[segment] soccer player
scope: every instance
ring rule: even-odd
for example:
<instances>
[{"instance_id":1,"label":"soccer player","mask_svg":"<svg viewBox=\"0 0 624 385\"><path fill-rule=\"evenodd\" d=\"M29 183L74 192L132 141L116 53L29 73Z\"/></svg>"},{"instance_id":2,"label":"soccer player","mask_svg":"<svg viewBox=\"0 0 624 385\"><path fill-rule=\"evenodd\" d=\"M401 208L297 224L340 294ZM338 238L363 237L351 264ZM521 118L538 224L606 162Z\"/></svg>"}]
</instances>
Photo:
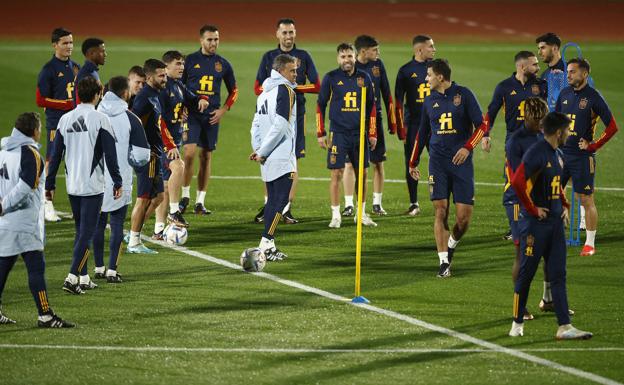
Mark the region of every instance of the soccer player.
<instances>
[{"instance_id":1,"label":"soccer player","mask_svg":"<svg viewBox=\"0 0 624 385\"><path fill-rule=\"evenodd\" d=\"M422 118L410 161L410 174L417 180L420 176L418 166L421 153L425 146L426 138L430 137L429 152L429 181L430 195L435 211L434 231L440 265L438 275L442 278L451 276L450 268L455 248L468 228L473 209L474 199L474 171L472 159L472 151L486 133L488 125L484 119L479 105L472 91L451 81L451 68L445 59L435 59L429 63L426 80L432 89L431 95L424 100ZM456 207L456 222L450 234L448 225L449 197L451 193Z\"/></svg>"},{"instance_id":2,"label":"soccer player","mask_svg":"<svg viewBox=\"0 0 624 385\"><path fill-rule=\"evenodd\" d=\"M111 130L114 135L117 155L117 159L122 179L123 194L119 199L115 199L111 174L107 168L104 176L106 180L102 207L93 240L93 249L95 260L95 278L106 279L108 283L121 283L122 279L117 270L123 236L123 225L126 217L128 206L132 202L133 167L142 167L150 160L150 150L142 124L138 117L128 110L127 100L129 99L129 83L126 76L118 76L110 79L109 83L109 91L105 94L98 107L98 111L108 116L111 124ZM110 213L111 233L109 243L109 259L108 270L104 264L104 234Z\"/></svg>"},{"instance_id":3,"label":"soccer player","mask_svg":"<svg viewBox=\"0 0 624 385\"><path fill-rule=\"evenodd\" d=\"M184 111L189 106L197 106L198 112L203 112L209 105L207 96L198 96L188 91L185 85L180 82L184 69L184 57L179 51L167 51L161 58L166 65L167 81L165 88L160 93L160 98L162 105L162 116L177 147L181 148L184 135L183 131L188 128L185 119ZM164 236L165 221L168 210L179 210L180 192L184 179L184 163L182 159L170 159L164 156L163 161L164 201L157 207L153 239L162 240ZM201 203L197 203L194 212L198 214L204 214L208 212Z\"/></svg>"},{"instance_id":4,"label":"soccer player","mask_svg":"<svg viewBox=\"0 0 624 385\"><path fill-rule=\"evenodd\" d=\"M587 60L575 58L569 61L567 67L567 78L569 86L562 90L557 100L555 111L566 114L572 121L569 128L569 136L562 148L564 163L564 170L561 184L566 185L570 178L572 179L573 191L580 199L581 205L585 212L586 240L581 252L580 256L592 256L595 252L595 240L598 218L597 208L594 199L594 182L596 162L595 153L619 131L614 117L602 95L588 84L588 79L590 72L590 65ZM605 123L605 130L599 138L595 141L595 128L598 117Z\"/></svg>"},{"instance_id":5,"label":"soccer player","mask_svg":"<svg viewBox=\"0 0 624 385\"><path fill-rule=\"evenodd\" d=\"M38 77L36 96L36 102L38 106L44 108L46 119L46 129L47 133L46 146L46 160L45 167L48 168L51 147L60 117L74 107L73 101L74 79L79 70L79 65L70 60L73 49L73 39L72 32L62 28L57 28L52 31L51 38L54 54L51 60L44 65ZM52 202L46 199L44 205L45 221L57 222L62 219L57 215Z\"/></svg>"},{"instance_id":6,"label":"soccer player","mask_svg":"<svg viewBox=\"0 0 624 385\"><path fill-rule=\"evenodd\" d=\"M388 119L389 132L393 135L396 131L396 123L394 111L394 104L385 67L379 56L379 43L374 37L367 35L360 35L355 40L355 48L357 53L356 68L365 72L369 75L374 84L375 102L377 108L376 115L377 143L374 150L370 151L370 160L373 165L374 174L373 179L373 213L382 216L387 214L382 205L382 199L384 180L384 167L383 163L386 159L386 149L381 115L382 109L381 98L384 101ZM355 177L352 165L349 161L345 166L343 181L343 186L345 194L345 208L342 213L343 216L353 216L353 200L355 181Z\"/></svg>"},{"instance_id":7,"label":"soccer player","mask_svg":"<svg viewBox=\"0 0 624 385\"><path fill-rule=\"evenodd\" d=\"M98 38L87 38L82 44L81 50L85 58L85 62L76 75L74 82L76 84L85 77L90 76L100 81L99 74L99 67L105 64L107 54L104 41ZM80 103L79 96L74 89L74 105L78 105Z\"/></svg>"},{"instance_id":8,"label":"soccer player","mask_svg":"<svg viewBox=\"0 0 624 385\"><path fill-rule=\"evenodd\" d=\"M20 254L24 261L28 275L29 286L38 311L38 326L42 328L71 328L75 325L58 317L49 305L45 279L44 240L44 222L43 218L44 190L40 179L44 172L41 156L38 149L41 132L41 124L39 114L34 112L28 112L19 115L10 136L2 140L3 145L0 154L0 242L3 246L0 250L0 305L3 290L9 274ZM0 325L17 323L3 314L0 307Z\"/></svg>"},{"instance_id":9,"label":"soccer player","mask_svg":"<svg viewBox=\"0 0 624 385\"><path fill-rule=\"evenodd\" d=\"M397 127L397 135L404 143L405 177L408 190L410 204L406 214L414 217L420 213L417 190L418 180L411 176L409 170L409 163L421 119L422 109L425 98L431 94L431 88L426 79L428 62L434 59L436 51L432 38L426 35L418 35L413 38L412 42L414 58L400 68L396 76L395 88Z\"/></svg>"},{"instance_id":10,"label":"soccer player","mask_svg":"<svg viewBox=\"0 0 624 385\"><path fill-rule=\"evenodd\" d=\"M211 171L212 152L216 149L220 120L228 112L239 96L233 69L228 61L216 53L219 45L220 38L218 28L212 25L205 25L199 30L201 49L187 56L182 81L190 91L200 96L207 96L209 100L209 107L201 112L194 106L189 110L188 125L189 129L184 145L184 155L185 173L180 206L181 212L185 212L190 200L190 185L194 171L193 165L198 145L201 149L199 156L200 163L197 179L196 207L199 202L204 207L206 190ZM221 86L223 82L229 92L225 103L221 104ZM209 214L210 210L201 210L200 214Z\"/></svg>"},{"instance_id":11,"label":"soccer player","mask_svg":"<svg viewBox=\"0 0 624 385\"><path fill-rule=\"evenodd\" d=\"M558 71L562 72L566 70L560 50L562 41L559 36L552 32L548 32L536 38L535 43L537 44L539 56L541 57L542 61L548 65L548 67L541 75L541 79L546 79L549 73Z\"/></svg>"},{"instance_id":12,"label":"soccer player","mask_svg":"<svg viewBox=\"0 0 624 385\"><path fill-rule=\"evenodd\" d=\"M340 184L346 161L347 155L352 163L357 176L359 167L364 167L363 176L364 186L362 200L362 224L369 226L376 226L375 222L366 214L365 208L366 186L366 179L369 155L368 147L374 150L376 143L376 109L374 97L373 83L368 75L364 72L355 68L355 49L351 44L341 43L337 48L337 60L339 68L327 73L322 81L317 103L317 136L320 147L328 150L327 159L327 167L331 171L330 194L332 218L329 224L329 228L340 228L341 224L340 199ZM367 91L365 103L366 109L365 114L367 123L366 132L368 140L364 149L363 164L359 164L360 119L362 100L362 90L365 86ZM328 140L324 126L325 114L328 103L329 107L330 131ZM353 218L357 221L357 215Z\"/></svg>"},{"instance_id":13,"label":"soccer player","mask_svg":"<svg viewBox=\"0 0 624 385\"><path fill-rule=\"evenodd\" d=\"M564 223L568 217L568 206L561 183L563 171L557 149L565 143L571 119L560 113L555 112L547 114L542 121L544 137L530 147L523 157L512 179L512 185L522 205L520 224L520 240L521 260L519 274L515 284L512 328L508 334L513 337L523 336L523 316L527 301L530 285L542 256L547 266L548 279L551 284L552 295L559 328L556 333L556 340L592 338L592 333L579 330L571 326L566 291L566 247L564 229Z\"/></svg>"},{"instance_id":14,"label":"soccer player","mask_svg":"<svg viewBox=\"0 0 624 385\"><path fill-rule=\"evenodd\" d=\"M297 159L305 157L305 93L318 93L320 89L320 80L314 63L310 55L307 51L297 48L295 44L296 34L295 23L293 19L278 19L276 35L279 42L278 47L265 53L262 58L257 74L254 89L256 95L260 95L263 91L262 84L271 74L274 58L281 54L287 53L297 59L297 85L295 89L297 101L297 116L296 155ZM295 173L292 189L290 193L288 202L284 208L282 217L286 224L294 224L299 222L292 215L290 208L295 196L299 173ZM264 219L264 205L255 217L255 221L261 223ZM268 198L265 193L265 203Z\"/></svg>"},{"instance_id":15,"label":"soccer player","mask_svg":"<svg viewBox=\"0 0 624 385\"><path fill-rule=\"evenodd\" d=\"M297 75L297 58L288 54L279 54L273 61L271 76L263 81L262 86L263 91L257 100L256 109L251 130L251 140L253 151L249 159L260 163L262 178L265 183L268 197L265 207L265 228L260 242L259 247L269 261L279 261L285 259L287 255L276 248L274 238L275 231L282 215L283 209L288 203L289 196L297 168L296 154L297 116L296 96L295 91Z\"/></svg>"},{"instance_id":16,"label":"soccer player","mask_svg":"<svg viewBox=\"0 0 624 385\"><path fill-rule=\"evenodd\" d=\"M166 156L171 161L180 159L180 154L166 123L162 117L163 109L160 98L161 91L165 89L167 80L166 69L166 64L156 59L147 59L144 65L144 70L146 74L146 84L136 97L132 111L139 117L143 125L151 151L149 163L135 169L137 176L137 199L131 215L131 228L127 250L131 253L157 254L157 251L148 248L142 243L140 235L145 220L150 217L163 200L164 187L162 173L162 155ZM188 224L179 210L178 202L171 202L171 196L169 202L170 206L167 221L186 228Z\"/></svg>"},{"instance_id":17,"label":"soccer player","mask_svg":"<svg viewBox=\"0 0 624 385\"><path fill-rule=\"evenodd\" d=\"M128 109L131 110L136 96L138 94L145 84L146 78L145 72L141 66L135 65L130 68L127 79L129 83L129 93L130 97L128 101Z\"/></svg>"},{"instance_id":18,"label":"soccer player","mask_svg":"<svg viewBox=\"0 0 624 385\"><path fill-rule=\"evenodd\" d=\"M46 191L53 195L55 188L56 176L61 160L65 154L66 186L76 228L72 262L69 273L63 285L63 290L73 294L83 294L84 290L93 289L98 286L90 280L87 270L87 263L89 252L89 245L95 232L102 204L105 187L104 160L111 176L113 185L113 198L120 199L122 192L122 178L119 171L114 137L108 117L94 108L101 99L102 85L97 79L87 76L78 82L76 86L80 103L75 109L61 117L54 143L46 184Z\"/></svg>"}]
</instances>

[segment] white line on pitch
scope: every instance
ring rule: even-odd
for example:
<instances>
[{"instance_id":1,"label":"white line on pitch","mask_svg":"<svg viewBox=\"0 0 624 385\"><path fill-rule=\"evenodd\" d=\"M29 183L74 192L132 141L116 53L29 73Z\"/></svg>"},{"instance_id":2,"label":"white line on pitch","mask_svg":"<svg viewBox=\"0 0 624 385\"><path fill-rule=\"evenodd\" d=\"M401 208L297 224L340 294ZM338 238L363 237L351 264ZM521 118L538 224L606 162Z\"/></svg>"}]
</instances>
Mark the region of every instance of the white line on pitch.
<instances>
[{"instance_id":1,"label":"white line on pitch","mask_svg":"<svg viewBox=\"0 0 624 385\"><path fill-rule=\"evenodd\" d=\"M355 304L348 298L317 288L294 281L281 278L277 276L263 272L251 273L252 274L291 287L329 299L340 302L406 322L413 325L449 336L496 352L505 354L557 370L604 385L624 385L613 380L601 376L526 353L522 351L506 347L437 325L403 314L368 304ZM171 245L161 241L153 241L150 237L142 236L143 240L168 248L235 270L243 271L240 265L181 246Z\"/></svg>"},{"instance_id":2,"label":"white line on pitch","mask_svg":"<svg viewBox=\"0 0 624 385\"><path fill-rule=\"evenodd\" d=\"M445 349L419 348L389 348L369 349L313 348L226 348L204 347L169 347L147 346L100 346L78 345L47 345L25 344L0 344L0 349L64 350L111 351L142 352L171 352L210 353L214 352L225 353L262 353L285 354L312 354L316 353L327 354L406 354L429 353L501 353L490 349L464 349L460 348L456 349L450 348ZM538 349L520 349L525 352L577 352L581 351L608 352L624 351L624 348L546 348Z\"/></svg>"}]
</instances>

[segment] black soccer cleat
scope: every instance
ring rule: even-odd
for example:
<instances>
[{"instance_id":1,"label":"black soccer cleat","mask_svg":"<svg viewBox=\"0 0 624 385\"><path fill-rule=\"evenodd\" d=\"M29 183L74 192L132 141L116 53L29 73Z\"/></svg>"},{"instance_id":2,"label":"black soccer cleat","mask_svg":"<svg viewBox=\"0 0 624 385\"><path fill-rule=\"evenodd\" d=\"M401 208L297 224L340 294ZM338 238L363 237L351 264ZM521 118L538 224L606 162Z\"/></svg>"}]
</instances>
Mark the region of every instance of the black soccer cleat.
<instances>
[{"instance_id":1,"label":"black soccer cleat","mask_svg":"<svg viewBox=\"0 0 624 385\"><path fill-rule=\"evenodd\" d=\"M254 222L259 223L263 223L264 221L264 214L265 206L262 206L254 218Z\"/></svg>"},{"instance_id":2,"label":"black soccer cleat","mask_svg":"<svg viewBox=\"0 0 624 385\"><path fill-rule=\"evenodd\" d=\"M407 215L411 216L415 216L419 215L421 211L418 203L414 204L411 204L406 212Z\"/></svg>"},{"instance_id":3,"label":"black soccer cleat","mask_svg":"<svg viewBox=\"0 0 624 385\"><path fill-rule=\"evenodd\" d=\"M383 209L381 205L373 205L373 211L372 209L373 214L380 215L378 216L383 216L387 215L387 212Z\"/></svg>"},{"instance_id":4,"label":"black soccer cleat","mask_svg":"<svg viewBox=\"0 0 624 385\"><path fill-rule=\"evenodd\" d=\"M344 208L341 214L341 215L345 217L349 217L354 216L355 212L354 211L354 207L352 206L348 206Z\"/></svg>"},{"instance_id":5,"label":"black soccer cleat","mask_svg":"<svg viewBox=\"0 0 624 385\"><path fill-rule=\"evenodd\" d=\"M289 210L285 213L284 213L282 217L285 223L288 224L295 224L299 222L298 220L293 217L291 211Z\"/></svg>"},{"instance_id":6,"label":"black soccer cleat","mask_svg":"<svg viewBox=\"0 0 624 385\"><path fill-rule=\"evenodd\" d=\"M76 325L72 323L62 319L55 314L51 314L52 318L49 320L44 322L44 321L39 320L38 323L38 327L43 328L72 328Z\"/></svg>"},{"instance_id":7,"label":"black soccer cleat","mask_svg":"<svg viewBox=\"0 0 624 385\"><path fill-rule=\"evenodd\" d=\"M78 283L74 284L72 284L69 280L65 280L62 289L67 292L72 294L81 295L79 294L84 294L86 293L82 289Z\"/></svg>"},{"instance_id":8,"label":"black soccer cleat","mask_svg":"<svg viewBox=\"0 0 624 385\"><path fill-rule=\"evenodd\" d=\"M271 249L267 249L264 253L267 260L268 261L281 261L287 258L287 255L276 248L272 248Z\"/></svg>"},{"instance_id":9,"label":"black soccer cleat","mask_svg":"<svg viewBox=\"0 0 624 385\"><path fill-rule=\"evenodd\" d=\"M513 239L512 234L512 233L511 229L509 229L502 238L504 239L502 240L511 240Z\"/></svg>"},{"instance_id":10,"label":"black soccer cleat","mask_svg":"<svg viewBox=\"0 0 624 385\"><path fill-rule=\"evenodd\" d=\"M452 248L448 247L448 261L449 267L452 263L452 262L454 255L455 248Z\"/></svg>"},{"instance_id":11,"label":"black soccer cleat","mask_svg":"<svg viewBox=\"0 0 624 385\"><path fill-rule=\"evenodd\" d=\"M112 276L108 276L106 277L107 283L112 283L114 284L123 282L121 274L117 273L116 275Z\"/></svg>"},{"instance_id":12,"label":"black soccer cleat","mask_svg":"<svg viewBox=\"0 0 624 385\"><path fill-rule=\"evenodd\" d=\"M167 217L167 222L175 224L176 226L183 227L189 227L189 223L185 220L180 211L176 211L175 213L169 213Z\"/></svg>"},{"instance_id":13,"label":"black soccer cleat","mask_svg":"<svg viewBox=\"0 0 624 385\"><path fill-rule=\"evenodd\" d=\"M4 315L0 312L0 325L5 324L15 324L16 322L16 321L11 319Z\"/></svg>"},{"instance_id":14,"label":"black soccer cleat","mask_svg":"<svg viewBox=\"0 0 624 385\"><path fill-rule=\"evenodd\" d=\"M153 233L153 234L151 238L152 240L156 240L163 241L164 239L164 229L157 233Z\"/></svg>"},{"instance_id":15,"label":"black soccer cleat","mask_svg":"<svg viewBox=\"0 0 624 385\"><path fill-rule=\"evenodd\" d=\"M186 210L188 206L190 203L190 199L187 197L182 197L179 203L179 211L183 214Z\"/></svg>"},{"instance_id":16,"label":"black soccer cleat","mask_svg":"<svg viewBox=\"0 0 624 385\"><path fill-rule=\"evenodd\" d=\"M449 263L442 263L439 268L439 270L437 276L437 277L442 278L446 278L451 276L450 265Z\"/></svg>"},{"instance_id":17,"label":"black soccer cleat","mask_svg":"<svg viewBox=\"0 0 624 385\"><path fill-rule=\"evenodd\" d=\"M79 285L82 291L90 290L98 288L98 286L99 285L95 284L91 279L88 283Z\"/></svg>"},{"instance_id":18,"label":"black soccer cleat","mask_svg":"<svg viewBox=\"0 0 624 385\"><path fill-rule=\"evenodd\" d=\"M210 210L206 209L204 205L201 203L196 203L194 209L194 214L203 215L210 215L212 212Z\"/></svg>"},{"instance_id":19,"label":"black soccer cleat","mask_svg":"<svg viewBox=\"0 0 624 385\"><path fill-rule=\"evenodd\" d=\"M105 272L100 272L96 271L94 274L94 278L99 279L106 279L106 277Z\"/></svg>"}]
</instances>

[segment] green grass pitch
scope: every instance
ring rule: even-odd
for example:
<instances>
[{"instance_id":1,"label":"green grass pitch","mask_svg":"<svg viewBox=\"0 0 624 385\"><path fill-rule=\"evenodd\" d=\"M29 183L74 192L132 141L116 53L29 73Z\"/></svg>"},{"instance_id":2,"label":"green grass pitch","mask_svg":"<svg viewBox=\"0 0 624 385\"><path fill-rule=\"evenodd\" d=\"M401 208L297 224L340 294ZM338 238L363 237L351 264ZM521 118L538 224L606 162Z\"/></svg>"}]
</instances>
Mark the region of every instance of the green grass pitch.
<instances>
[{"instance_id":1,"label":"green grass pitch","mask_svg":"<svg viewBox=\"0 0 624 385\"><path fill-rule=\"evenodd\" d=\"M79 324L75 330L38 330L35 326L35 308L28 289L24 264L18 261L3 294L3 310L19 324L0 327L0 371L3 384L56 384L76 377L93 383L174 384L198 383L335 384L448 384L458 382L485 384L557 383L584 384L591 380L483 347L385 315L358 308L159 246L157 256L123 254L119 265L126 282L117 286L105 284L82 297L66 295L60 288L69 266L74 233L72 220L47 226L47 278L51 306L62 316ZM507 338L512 307L512 244L500 238L507 225L501 204L504 126L500 114L493 132L493 153L475 152L476 202L472 225L457 250L452 279L438 280L432 213L425 184L419 187L422 214L414 219L401 214L408 206L405 184L391 181L385 185L384 205L390 216L378 219L379 228L364 228L362 278L362 292L375 306L460 332L489 342L624 383L624 297L622 248L624 179L619 156L624 140L621 132L597 154L597 202L600 216L596 256L581 259L578 247L568 248L568 288L570 305L576 312L572 323L596 334L591 341L558 343L553 339L557 324L553 313L541 314L537 308L542 289L542 272L538 270L528 305L537 317L526 324L524 338ZM257 245L262 228L251 220L262 203L262 186L259 180L229 178L259 175L258 167L249 160L249 131L255 100L252 88L260 58L274 43L230 44L225 38L219 52L233 64L240 92L239 101L222 120L219 144L214 161L206 202L215 213L205 218L190 217L188 249L237 264L242 249ZM327 181L302 180L293 209L301 224L278 226L277 243L291 257L285 262L268 264L265 272L344 297L354 296L355 226L347 220L340 230L327 229L330 213ZM7 136L18 113L37 109L34 98L37 72L52 54L46 43L0 41L0 134ZM472 89L485 110L496 84L513 72L513 54L521 49L536 49L531 45L437 43L437 57L449 58L455 81ZM620 122L624 120L624 75L619 67L624 45L586 42L583 53L591 60L595 82ZM109 41L107 64L100 72L105 80L171 48L187 53L199 48L194 44ZM300 177L328 178L324 152L317 147L314 131L315 95L307 96L307 157L300 162ZM388 160L385 166L387 180L404 179L402 143L386 134ZM411 58L410 46L384 44L380 48L393 85L397 69ZM334 44L299 44L310 51L321 75L336 67ZM66 213L70 211L61 178L55 206ZM77 48L73 58L82 62ZM150 234L153 220L144 227Z\"/></svg>"}]
</instances>

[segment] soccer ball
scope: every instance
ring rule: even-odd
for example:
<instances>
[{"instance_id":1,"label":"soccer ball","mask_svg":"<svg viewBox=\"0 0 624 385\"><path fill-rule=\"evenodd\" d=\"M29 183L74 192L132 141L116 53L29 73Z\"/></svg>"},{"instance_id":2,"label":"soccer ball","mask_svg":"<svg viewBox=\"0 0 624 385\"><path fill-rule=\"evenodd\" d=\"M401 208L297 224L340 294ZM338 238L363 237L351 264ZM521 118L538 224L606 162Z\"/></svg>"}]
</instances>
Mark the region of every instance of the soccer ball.
<instances>
[{"instance_id":1,"label":"soccer ball","mask_svg":"<svg viewBox=\"0 0 624 385\"><path fill-rule=\"evenodd\" d=\"M244 250L240 257L240 262L243 269L248 272L258 272L262 271L265 266L266 262L266 258L263 252L258 248L249 248Z\"/></svg>"},{"instance_id":2,"label":"soccer ball","mask_svg":"<svg viewBox=\"0 0 624 385\"><path fill-rule=\"evenodd\" d=\"M188 232L186 228L170 224L165 228L164 233L164 238L167 243L173 245L181 245L185 244L188 238Z\"/></svg>"}]
</instances>

